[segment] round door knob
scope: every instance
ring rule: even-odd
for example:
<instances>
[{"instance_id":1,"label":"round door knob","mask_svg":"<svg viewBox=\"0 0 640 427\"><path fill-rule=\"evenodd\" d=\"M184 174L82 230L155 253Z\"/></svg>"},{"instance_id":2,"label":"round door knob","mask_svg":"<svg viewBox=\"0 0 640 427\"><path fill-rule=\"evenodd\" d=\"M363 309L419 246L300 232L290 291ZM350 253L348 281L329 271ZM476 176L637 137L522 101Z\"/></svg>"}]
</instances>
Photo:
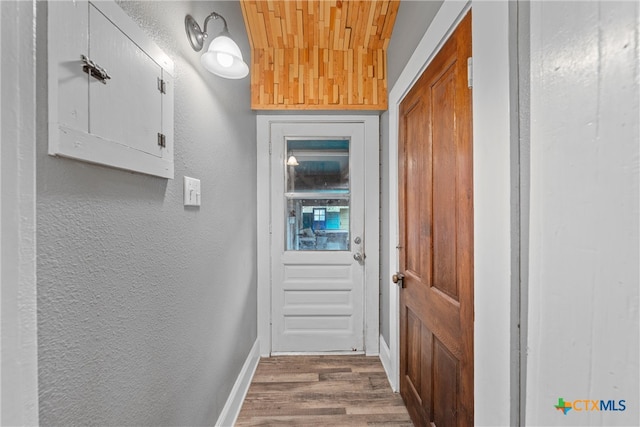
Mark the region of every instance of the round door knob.
<instances>
[{"instance_id":1,"label":"round door knob","mask_svg":"<svg viewBox=\"0 0 640 427\"><path fill-rule=\"evenodd\" d=\"M363 259L363 257L361 253L355 253L353 256L353 257L356 261L361 262Z\"/></svg>"},{"instance_id":2,"label":"round door knob","mask_svg":"<svg viewBox=\"0 0 640 427\"><path fill-rule=\"evenodd\" d=\"M392 278L393 283L397 284L402 281L403 281L404 277L405 276L401 273L397 273L393 275Z\"/></svg>"}]
</instances>

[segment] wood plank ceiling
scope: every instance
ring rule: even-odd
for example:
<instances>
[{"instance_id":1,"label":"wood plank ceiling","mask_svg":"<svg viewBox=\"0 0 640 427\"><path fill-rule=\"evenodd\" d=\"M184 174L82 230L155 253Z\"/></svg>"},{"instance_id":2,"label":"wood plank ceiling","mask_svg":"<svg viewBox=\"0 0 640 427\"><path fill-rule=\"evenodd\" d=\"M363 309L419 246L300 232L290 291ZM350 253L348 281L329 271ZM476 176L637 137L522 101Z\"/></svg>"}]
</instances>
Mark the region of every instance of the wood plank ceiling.
<instances>
[{"instance_id":1,"label":"wood plank ceiling","mask_svg":"<svg viewBox=\"0 0 640 427\"><path fill-rule=\"evenodd\" d=\"M251 47L251 63L250 67L252 108L258 110L387 110L386 52L399 6L399 0L240 0Z\"/></svg>"}]
</instances>

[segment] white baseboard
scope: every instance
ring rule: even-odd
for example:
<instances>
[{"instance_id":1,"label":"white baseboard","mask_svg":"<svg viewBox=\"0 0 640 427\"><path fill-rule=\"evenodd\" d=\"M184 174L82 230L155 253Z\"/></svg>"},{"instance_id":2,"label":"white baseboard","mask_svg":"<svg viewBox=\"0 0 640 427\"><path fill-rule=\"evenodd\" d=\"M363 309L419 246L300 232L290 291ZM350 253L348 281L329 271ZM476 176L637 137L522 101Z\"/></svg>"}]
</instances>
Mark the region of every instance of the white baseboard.
<instances>
[{"instance_id":1,"label":"white baseboard","mask_svg":"<svg viewBox=\"0 0 640 427\"><path fill-rule=\"evenodd\" d=\"M393 375L392 374L393 370L392 367L391 354L390 349L383 336L381 334L379 339L380 345L380 354L379 356L384 369L387 375L390 384L394 392L399 392L393 387L394 383L392 379Z\"/></svg>"},{"instance_id":2,"label":"white baseboard","mask_svg":"<svg viewBox=\"0 0 640 427\"><path fill-rule=\"evenodd\" d=\"M229 427L234 425L239 414L259 361L260 360L259 345L259 341L256 340L249 353L219 417L214 426Z\"/></svg>"}]
</instances>

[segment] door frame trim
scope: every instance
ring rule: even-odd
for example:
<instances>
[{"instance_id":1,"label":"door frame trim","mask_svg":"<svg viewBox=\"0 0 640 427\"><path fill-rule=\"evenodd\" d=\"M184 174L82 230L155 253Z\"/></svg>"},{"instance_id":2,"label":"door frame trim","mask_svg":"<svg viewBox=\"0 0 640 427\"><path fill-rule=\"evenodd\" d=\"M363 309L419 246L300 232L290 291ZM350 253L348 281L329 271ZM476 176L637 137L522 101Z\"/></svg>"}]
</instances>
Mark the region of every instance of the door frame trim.
<instances>
[{"instance_id":1,"label":"door frame trim","mask_svg":"<svg viewBox=\"0 0 640 427\"><path fill-rule=\"evenodd\" d=\"M272 123L360 123L364 124L365 152L365 201L364 238L367 260L364 273L364 342L366 355L379 355L379 235L379 154L379 117L375 115L265 115L259 114L256 118L257 122L257 201L256 205L257 213L257 333L260 344L260 356L269 357L272 349L271 328L271 179L270 139ZM375 147L369 148L373 141Z\"/></svg>"},{"instance_id":2,"label":"door frame trim","mask_svg":"<svg viewBox=\"0 0 640 427\"><path fill-rule=\"evenodd\" d=\"M37 120L38 103L36 93L36 37L32 30L37 21L35 1L19 2L4 2L0 4L2 19L0 33L3 38L2 53L11 56L15 54L16 60L3 62L0 68L0 84L4 89L0 102L0 183L0 231L2 246L0 253L0 282L2 305L0 311L0 322L2 329L0 336L0 359L1 363L0 388L3 392L0 401L0 425L39 425L37 287L37 215L36 208L37 194L36 185L38 146L41 135ZM16 18L4 20L5 14Z\"/></svg>"},{"instance_id":3,"label":"door frame trim","mask_svg":"<svg viewBox=\"0 0 640 427\"><path fill-rule=\"evenodd\" d=\"M440 9L390 92L389 99L388 155L389 161L389 186L388 227L384 232L390 236L386 259L391 271L397 271L399 264L397 249L399 232L398 199L398 146L399 104L424 71L440 48L469 9L473 6L473 78L474 208L474 365L483 369L474 369L474 423L478 425L509 425L511 421L510 407L518 397L518 392L525 393L524 383L511 383L511 355L518 350L512 347L518 344L511 341L511 324L514 320L511 303L511 262L514 255L511 239L512 228L518 225L511 223L511 173L510 80L509 57L510 29L509 4L504 2L458 1L445 1ZM399 290L387 276L381 284L389 287L389 324L390 369L387 373L394 391L399 390Z\"/></svg>"}]
</instances>

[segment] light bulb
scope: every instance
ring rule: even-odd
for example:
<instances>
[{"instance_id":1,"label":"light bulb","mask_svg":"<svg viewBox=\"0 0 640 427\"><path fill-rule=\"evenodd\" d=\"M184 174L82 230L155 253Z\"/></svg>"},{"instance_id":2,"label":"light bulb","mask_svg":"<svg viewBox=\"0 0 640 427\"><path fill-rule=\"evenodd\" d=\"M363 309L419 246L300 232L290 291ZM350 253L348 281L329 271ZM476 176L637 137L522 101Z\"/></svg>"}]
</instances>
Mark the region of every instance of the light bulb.
<instances>
[{"instance_id":1,"label":"light bulb","mask_svg":"<svg viewBox=\"0 0 640 427\"><path fill-rule=\"evenodd\" d=\"M233 57L229 54L221 52L217 52L217 56L216 57L218 62L222 67L229 68L233 63Z\"/></svg>"}]
</instances>

